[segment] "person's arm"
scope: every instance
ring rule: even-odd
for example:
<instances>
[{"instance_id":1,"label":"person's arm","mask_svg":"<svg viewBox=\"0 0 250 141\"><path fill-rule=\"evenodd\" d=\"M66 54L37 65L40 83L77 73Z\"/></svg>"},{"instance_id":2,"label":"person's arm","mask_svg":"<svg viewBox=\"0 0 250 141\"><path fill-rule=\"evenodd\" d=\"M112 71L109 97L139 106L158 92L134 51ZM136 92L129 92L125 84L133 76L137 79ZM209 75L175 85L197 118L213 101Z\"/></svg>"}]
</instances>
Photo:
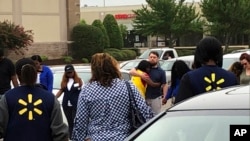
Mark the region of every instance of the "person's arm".
<instances>
[{"instance_id":1,"label":"person's arm","mask_svg":"<svg viewBox=\"0 0 250 141\"><path fill-rule=\"evenodd\" d=\"M129 72L129 74L133 76L141 77L145 74L137 72L136 68L132 68Z\"/></svg>"},{"instance_id":2,"label":"person's arm","mask_svg":"<svg viewBox=\"0 0 250 141\"><path fill-rule=\"evenodd\" d=\"M143 76L140 78L143 79L146 83L152 87L158 87L162 84L161 83L157 83L152 81L149 77Z\"/></svg>"},{"instance_id":3,"label":"person's arm","mask_svg":"<svg viewBox=\"0 0 250 141\"><path fill-rule=\"evenodd\" d=\"M180 84L178 92L176 96L174 104L175 104L181 101L190 97L194 96L194 93L193 95L191 84L190 79L188 74L185 74L182 78L180 82Z\"/></svg>"},{"instance_id":4,"label":"person's arm","mask_svg":"<svg viewBox=\"0 0 250 141\"><path fill-rule=\"evenodd\" d=\"M61 88L56 94L56 98L58 98L62 95L63 91Z\"/></svg>"},{"instance_id":5,"label":"person's arm","mask_svg":"<svg viewBox=\"0 0 250 141\"><path fill-rule=\"evenodd\" d=\"M166 94L165 92L162 100L162 103L163 105L166 104L168 99L171 98L171 94L173 90L174 89L170 86L171 87L168 87Z\"/></svg>"},{"instance_id":6,"label":"person's arm","mask_svg":"<svg viewBox=\"0 0 250 141\"><path fill-rule=\"evenodd\" d=\"M50 68L48 67L47 75L48 77L48 82L47 80L48 84L48 91L52 92L53 88L53 83L54 79L53 74Z\"/></svg>"},{"instance_id":7,"label":"person's arm","mask_svg":"<svg viewBox=\"0 0 250 141\"><path fill-rule=\"evenodd\" d=\"M68 141L69 134L68 133L68 128L67 126L63 121L62 113L59 101L55 98L54 103L53 112L52 110L51 119L51 126L50 126L52 133L53 141Z\"/></svg>"},{"instance_id":8,"label":"person's arm","mask_svg":"<svg viewBox=\"0 0 250 141\"><path fill-rule=\"evenodd\" d=\"M18 86L18 82L16 74L14 75L12 75L11 78L12 83L14 87L17 87Z\"/></svg>"},{"instance_id":9,"label":"person's arm","mask_svg":"<svg viewBox=\"0 0 250 141\"><path fill-rule=\"evenodd\" d=\"M5 131L7 127L9 117L8 108L5 96L3 94L2 97L0 99L0 139L5 135Z\"/></svg>"}]
</instances>

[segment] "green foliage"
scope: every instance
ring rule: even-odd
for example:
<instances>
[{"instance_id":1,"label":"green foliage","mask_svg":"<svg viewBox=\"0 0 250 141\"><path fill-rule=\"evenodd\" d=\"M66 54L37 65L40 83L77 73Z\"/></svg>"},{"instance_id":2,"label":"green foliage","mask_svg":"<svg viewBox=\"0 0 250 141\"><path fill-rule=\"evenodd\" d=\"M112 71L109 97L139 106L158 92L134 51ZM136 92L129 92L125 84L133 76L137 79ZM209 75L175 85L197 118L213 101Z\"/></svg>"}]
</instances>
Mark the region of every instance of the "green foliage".
<instances>
[{"instance_id":1,"label":"green foliage","mask_svg":"<svg viewBox=\"0 0 250 141\"><path fill-rule=\"evenodd\" d=\"M89 63L89 60L87 58L83 58L81 59L83 63Z\"/></svg>"},{"instance_id":2,"label":"green foliage","mask_svg":"<svg viewBox=\"0 0 250 141\"><path fill-rule=\"evenodd\" d=\"M83 19L81 19L79 23L81 25L86 25L87 24L85 20Z\"/></svg>"},{"instance_id":3,"label":"green foliage","mask_svg":"<svg viewBox=\"0 0 250 141\"><path fill-rule=\"evenodd\" d=\"M72 44L72 51L73 57L77 59L86 58L89 60L90 60L92 55L96 53L100 53L103 52L104 48L104 44L103 41L104 36L101 30L101 29L91 25L82 25L78 24L80 25L75 26L72 31L72 40L74 41Z\"/></svg>"},{"instance_id":4,"label":"green foliage","mask_svg":"<svg viewBox=\"0 0 250 141\"><path fill-rule=\"evenodd\" d=\"M33 43L33 34L32 30L25 30L21 25L17 25L9 21L6 20L2 22L0 20L0 47L15 50L16 53L18 54L19 49L24 48L26 48Z\"/></svg>"},{"instance_id":5,"label":"green foliage","mask_svg":"<svg viewBox=\"0 0 250 141\"><path fill-rule=\"evenodd\" d=\"M103 24L106 29L110 42L110 48L115 48L120 49L124 46L123 44L123 40L120 29L119 28L116 20L113 15L109 14L107 14L104 19L103 22Z\"/></svg>"},{"instance_id":6,"label":"green foliage","mask_svg":"<svg viewBox=\"0 0 250 141\"><path fill-rule=\"evenodd\" d=\"M200 5L204 17L207 19L208 23L206 26L207 32L207 34L216 36L221 39L222 39L222 43L223 41L225 45L225 52L228 49L231 38L240 34L244 34L245 33L250 34L250 22L250 1L248 0L203 0Z\"/></svg>"},{"instance_id":7,"label":"green foliage","mask_svg":"<svg viewBox=\"0 0 250 141\"><path fill-rule=\"evenodd\" d=\"M103 43L104 41L104 48L109 48L110 46L110 41L106 30L104 26L101 21L102 20L94 20L92 24L92 25L97 27L100 28L104 35L103 41L104 39Z\"/></svg>"},{"instance_id":8,"label":"green foliage","mask_svg":"<svg viewBox=\"0 0 250 141\"><path fill-rule=\"evenodd\" d=\"M121 30L122 39L124 40L127 34L127 26L122 24L119 25L120 32Z\"/></svg>"},{"instance_id":9,"label":"green foliage","mask_svg":"<svg viewBox=\"0 0 250 141\"><path fill-rule=\"evenodd\" d=\"M136 52L133 50L125 49L120 51L125 55L123 56L126 56L125 60L137 59L136 58Z\"/></svg>"},{"instance_id":10,"label":"green foliage","mask_svg":"<svg viewBox=\"0 0 250 141\"><path fill-rule=\"evenodd\" d=\"M202 32L202 22L199 17L199 14L195 12L195 9L193 4L189 5L185 4L184 0L180 0L177 4L175 0L145 0L148 4L149 8L148 7L143 5L141 9L137 10L133 10L133 11L136 15L136 17L133 21L136 32L145 36L151 35L154 36L162 36L168 39L169 41L169 47L173 47L174 43L175 43L176 39L190 32Z\"/></svg>"},{"instance_id":11,"label":"green foliage","mask_svg":"<svg viewBox=\"0 0 250 141\"><path fill-rule=\"evenodd\" d=\"M62 59L63 59L65 63L71 63L74 59L70 56L63 56Z\"/></svg>"},{"instance_id":12,"label":"green foliage","mask_svg":"<svg viewBox=\"0 0 250 141\"><path fill-rule=\"evenodd\" d=\"M132 50L126 50L128 49L124 50L120 50L115 48L107 48L109 49L105 49L104 52L107 53L108 53L112 56L117 60L120 61L131 60L136 58L136 52Z\"/></svg>"},{"instance_id":13,"label":"green foliage","mask_svg":"<svg viewBox=\"0 0 250 141\"><path fill-rule=\"evenodd\" d=\"M43 61L47 61L48 59L48 57L44 55L41 55L42 62Z\"/></svg>"}]
</instances>

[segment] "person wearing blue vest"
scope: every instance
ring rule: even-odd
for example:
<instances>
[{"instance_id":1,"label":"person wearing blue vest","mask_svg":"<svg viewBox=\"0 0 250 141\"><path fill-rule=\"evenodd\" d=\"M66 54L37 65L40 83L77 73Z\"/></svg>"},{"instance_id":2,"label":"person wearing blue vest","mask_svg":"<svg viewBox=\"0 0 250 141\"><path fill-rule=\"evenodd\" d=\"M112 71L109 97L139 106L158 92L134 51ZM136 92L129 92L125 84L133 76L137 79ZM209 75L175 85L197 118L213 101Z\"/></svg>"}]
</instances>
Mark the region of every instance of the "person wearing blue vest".
<instances>
[{"instance_id":1,"label":"person wearing blue vest","mask_svg":"<svg viewBox=\"0 0 250 141\"><path fill-rule=\"evenodd\" d=\"M73 65L72 64L69 64L65 65L65 70L61 83L61 89L57 92L56 97L58 98L64 93L62 104L63 108L63 110L67 119L69 128L69 137L71 140L71 136L73 128L74 119L76 115L76 111L79 94L84 83L75 70Z\"/></svg>"},{"instance_id":2,"label":"person wearing blue vest","mask_svg":"<svg viewBox=\"0 0 250 141\"><path fill-rule=\"evenodd\" d=\"M18 78L20 82L20 86L10 90L5 93L0 101L0 138L3 137L4 141L68 141L68 127L63 121L60 105L53 93L49 92L43 88L36 85L37 73L34 63L31 59L25 58L16 61L16 71Z\"/></svg>"},{"instance_id":3,"label":"person wearing blue vest","mask_svg":"<svg viewBox=\"0 0 250 141\"><path fill-rule=\"evenodd\" d=\"M205 92L219 90L223 88L239 84L236 77L233 73L223 69L222 67L223 53L223 49L221 44L215 37L207 36L200 41L197 46L195 52L194 64L195 68L194 70L190 71L183 76L180 83L179 90L176 97L175 102L176 103L177 103L186 99Z\"/></svg>"}]
</instances>

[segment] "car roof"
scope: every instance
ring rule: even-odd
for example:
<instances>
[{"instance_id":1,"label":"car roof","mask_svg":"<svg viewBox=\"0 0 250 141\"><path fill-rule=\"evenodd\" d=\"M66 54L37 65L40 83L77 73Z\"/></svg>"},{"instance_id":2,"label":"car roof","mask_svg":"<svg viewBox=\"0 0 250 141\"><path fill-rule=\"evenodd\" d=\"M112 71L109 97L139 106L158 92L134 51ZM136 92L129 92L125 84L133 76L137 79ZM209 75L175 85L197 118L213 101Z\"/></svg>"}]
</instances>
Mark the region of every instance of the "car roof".
<instances>
[{"instance_id":1,"label":"car roof","mask_svg":"<svg viewBox=\"0 0 250 141\"><path fill-rule=\"evenodd\" d=\"M224 53L223 58L240 58L241 54L246 52L236 52L238 53L233 53L225 54Z\"/></svg>"},{"instance_id":2,"label":"car roof","mask_svg":"<svg viewBox=\"0 0 250 141\"><path fill-rule=\"evenodd\" d=\"M234 86L226 88L216 91L204 93L188 99L176 104L176 105L169 109L170 111L177 110L197 110L212 109L216 110L217 109L250 109L250 86L248 85L236 85L238 86Z\"/></svg>"},{"instance_id":3,"label":"car roof","mask_svg":"<svg viewBox=\"0 0 250 141\"><path fill-rule=\"evenodd\" d=\"M164 47L160 48L148 48L151 50L176 50L174 48Z\"/></svg>"}]
</instances>

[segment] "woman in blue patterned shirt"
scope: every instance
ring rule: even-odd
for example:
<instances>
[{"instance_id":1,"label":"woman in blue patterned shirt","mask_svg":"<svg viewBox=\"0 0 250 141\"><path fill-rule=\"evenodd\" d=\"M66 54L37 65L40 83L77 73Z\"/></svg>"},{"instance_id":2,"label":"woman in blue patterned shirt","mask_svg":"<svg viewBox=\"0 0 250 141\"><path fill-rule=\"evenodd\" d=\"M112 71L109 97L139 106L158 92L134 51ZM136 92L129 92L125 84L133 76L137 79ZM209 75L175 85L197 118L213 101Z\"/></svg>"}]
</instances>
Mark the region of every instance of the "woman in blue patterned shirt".
<instances>
[{"instance_id":1,"label":"woman in blue patterned shirt","mask_svg":"<svg viewBox=\"0 0 250 141\"><path fill-rule=\"evenodd\" d=\"M92 76L89 82L83 88L79 96L77 110L72 137L72 141L121 141L125 139L130 133L131 127L129 116L130 103L128 91L124 80L121 79L121 74L119 70L119 64L113 57L106 53L98 53L92 56L91 63ZM148 120L152 118L153 114L150 108L146 104L144 100L141 96L139 92L133 84L129 82L138 108L142 114L145 119Z\"/></svg>"}]
</instances>

